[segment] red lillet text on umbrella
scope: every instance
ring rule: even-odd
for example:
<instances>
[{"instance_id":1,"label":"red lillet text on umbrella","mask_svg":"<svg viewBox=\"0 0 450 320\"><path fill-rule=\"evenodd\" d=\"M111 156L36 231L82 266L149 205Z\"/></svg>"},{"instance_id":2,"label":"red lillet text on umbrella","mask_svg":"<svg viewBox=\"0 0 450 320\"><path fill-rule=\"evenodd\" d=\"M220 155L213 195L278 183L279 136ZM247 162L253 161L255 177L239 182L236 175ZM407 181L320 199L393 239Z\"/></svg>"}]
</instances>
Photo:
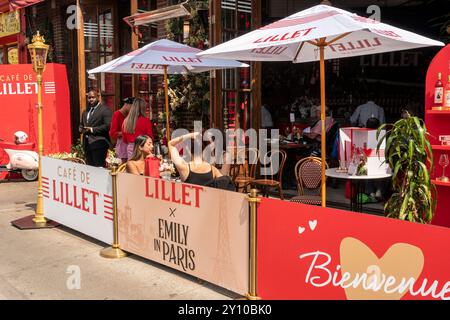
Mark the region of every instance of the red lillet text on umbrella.
<instances>
[{"instance_id":1,"label":"red lillet text on umbrella","mask_svg":"<svg viewBox=\"0 0 450 320\"><path fill-rule=\"evenodd\" d=\"M373 29L372 32L382 35L390 37L401 38L403 38L392 30L385 30L377 29Z\"/></svg>"},{"instance_id":2,"label":"red lillet text on umbrella","mask_svg":"<svg viewBox=\"0 0 450 320\"><path fill-rule=\"evenodd\" d=\"M275 46L272 46L268 47L256 49L251 50L252 53L270 55L279 55L283 53L288 47L287 46L283 47Z\"/></svg>"},{"instance_id":3,"label":"red lillet text on umbrella","mask_svg":"<svg viewBox=\"0 0 450 320\"><path fill-rule=\"evenodd\" d=\"M360 40L353 42L350 41L345 43L337 43L329 45L329 46L333 52L340 51L347 51L363 49L379 46L383 45L382 44L379 39L380 38L374 38L372 42L371 43L368 39Z\"/></svg>"},{"instance_id":4,"label":"red lillet text on umbrella","mask_svg":"<svg viewBox=\"0 0 450 320\"><path fill-rule=\"evenodd\" d=\"M253 43L258 43L273 42L291 40L304 36L307 36L312 30L316 29L316 27L312 27L312 28L303 29L292 32L288 32L280 34L276 34L265 37L260 38L254 41Z\"/></svg>"},{"instance_id":5,"label":"red lillet text on umbrella","mask_svg":"<svg viewBox=\"0 0 450 320\"><path fill-rule=\"evenodd\" d=\"M198 58L194 58L176 57L169 57L163 56L163 58L165 61L172 62L177 62L194 63L201 63L202 61L202 60Z\"/></svg>"},{"instance_id":6,"label":"red lillet text on umbrella","mask_svg":"<svg viewBox=\"0 0 450 320\"><path fill-rule=\"evenodd\" d=\"M131 67L132 69L147 70L155 70L162 69L164 68L160 65L151 64L139 63L132 63Z\"/></svg>"}]
</instances>

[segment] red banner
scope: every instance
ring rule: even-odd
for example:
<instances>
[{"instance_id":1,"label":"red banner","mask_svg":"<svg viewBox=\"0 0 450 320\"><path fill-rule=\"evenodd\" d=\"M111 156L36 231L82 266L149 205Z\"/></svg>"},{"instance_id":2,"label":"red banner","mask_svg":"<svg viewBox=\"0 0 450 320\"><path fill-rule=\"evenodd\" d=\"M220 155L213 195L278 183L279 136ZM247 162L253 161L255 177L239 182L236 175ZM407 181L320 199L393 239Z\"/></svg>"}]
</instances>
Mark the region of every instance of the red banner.
<instances>
[{"instance_id":1,"label":"red banner","mask_svg":"<svg viewBox=\"0 0 450 320\"><path fill-rule=\"evenodd\" d=\"M36 152L38 146L37 139L38 135L37 116L37 89L36 76L30 64L22 64L18 65L0 65L0 106L1 110L0 127L0 138L6 141L14 141L14 132L23 131L28 134L30 143L34 143ZM64 64L48 64L43 75L42 92L44 147L44 154L60 152L70 152L71 143L70 96L66 68ZM4 151L0 149L0 163L5 164L8 160Z\"/></svg>"},{"instance_id":2,"label":"red banner","mask_svg":"<svg viewBox=\"0 0 450 320\"><path fill-rule=\"evenodd\" d=\"M263 198L258 210L258 295L264 299L353 299L376 300L423 299L450 299L450 254L448 250L450 243L450 229L436 226L413 223L382 217Z\"/></svg>"}]
</instances>

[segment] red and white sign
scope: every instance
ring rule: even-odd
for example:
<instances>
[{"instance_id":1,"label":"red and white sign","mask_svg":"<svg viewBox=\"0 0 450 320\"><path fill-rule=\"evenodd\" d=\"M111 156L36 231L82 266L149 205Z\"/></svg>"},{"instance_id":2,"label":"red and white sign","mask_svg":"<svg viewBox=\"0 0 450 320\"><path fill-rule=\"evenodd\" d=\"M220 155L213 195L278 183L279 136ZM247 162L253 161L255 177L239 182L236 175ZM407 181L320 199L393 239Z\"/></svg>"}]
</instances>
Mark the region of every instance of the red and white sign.
<instances>
[{"instance_id":1,"label":"red and white sign","mask_svg":"<svg viewBox=\"0 0 450 320\"><path fill-rule=\"evenodd\" d=\"M389 165L383 161L385 161L385 140L381 143L379 151L377 153L377 146L379 141L376 137L377 129L371 129L355 127L340 128L340 138L339 161L349 167L351 161L356 148L361 148L367 158L366 168L367 166L367 175L382 175L390 172ZM380 138L384 136L386 132L385 130L380 130Z\"/></svg>"},{"instance_id":2,"label":"red and white sign","mask_svg":"<svg viewBox=\"0 0 450 320\"><path fill-rule=\"evenodd\" d=\"M111 244L113 240L113 212L112 181L111 176L108 170L101 168L79 164L73 162L60 160L47 157L42 157L42 174L44 201L44 213L46 218L56 221L64 225L108 244Z\"/></svg>"},{"instance_id":3,"label":"red and white sign","mask_svg":"<svg viewBox=\"0 0 450 320\"><path fill-rule=\"evenodd\" d=\"M0 103L1 109L0 138L6 141L14 141L14 132L23 131L27 133L30 143L34 143L36 152L38 147L37 104L37 89L36 76L30 64L20 65L0 65ZM44 149L44 154L63 152L70 152L71 144L71 131L67 129L71 127L70 110L70 97L67 77L66 66L59 64L47 64L43 77L42 90ZM0 163L4 164L8 162L7 154L0 150Z\"/></svg>"},{"instance_id":4,"label":"red and white sign","mask_svg":"<svg viewBox=\"0 0 450 320\"><path fill-rule=\"evenodd\" d=\"M248 203L244 194L215 189L202 186L175 182L119 172L117 179L118 188L119 238L122 249L202 279L243 295L248 292L249 270L249 244Z\"/></svg>"},{"instance_id":5,"label":"red and white sign","mask_svg":"<svg viewBox=\"0 0 450 320\"><path fill-rule=\"evenodd\" d=\"M263 198L258 210L258 295L264 299L361 299L368 300L431 299L446 300L450 299L450 254L447 249L450 244L450 229L446 228L402 221L383 217L287 202L274 199Z\"/></svg>"}]
</instances>

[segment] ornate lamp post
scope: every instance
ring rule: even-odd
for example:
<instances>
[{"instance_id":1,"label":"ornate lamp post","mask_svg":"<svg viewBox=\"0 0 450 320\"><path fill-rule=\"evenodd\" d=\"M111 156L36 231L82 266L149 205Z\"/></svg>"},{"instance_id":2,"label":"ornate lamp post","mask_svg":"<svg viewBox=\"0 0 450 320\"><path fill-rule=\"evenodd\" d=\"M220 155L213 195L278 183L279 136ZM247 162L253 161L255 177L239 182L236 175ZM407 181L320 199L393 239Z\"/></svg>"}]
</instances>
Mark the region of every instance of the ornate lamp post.
<instances>
[{"instance_id":1,"label":"ornate lamp post","mask_svg":"<svg viewBox=\"0 0 450 320\"><path fill-rule=\"evenodd\" d=\"M52 228L58 226L59 224L55 222L46 220L44 216L42 180L42 165L41 161L43 154L43 134L42 111L42 90L41 86L42 82L42 75L46 66L46 62L49 46L45 44L44 38L38 32L33 36L32 43L28 47L32 61L33 69L37 75L38 93L38 143L39 165L38 190L37 205L35 215L28 216L11 222L14 226L20 229Z\"/></svg>"},{"instance_id":2,"label":"ornate lamp post","mask_svg":"<svg viewBox=\"0 0 450 320\"><path fill-rule=\"evenodd\" d=\"M45 39L40 34L38 30L37 33L33 36L32 43L28 47L30 54L33 67L37 77L38 91L38 143L39 165L38 190L38 194L36 211L33 220L36 225L46 224L46 220L44 217L43 202L42 179L42 165L41 161L43 154L43 134L42 111L42 75L45 69L49 45L45 45Z\"/></svg>"}]
</instances>

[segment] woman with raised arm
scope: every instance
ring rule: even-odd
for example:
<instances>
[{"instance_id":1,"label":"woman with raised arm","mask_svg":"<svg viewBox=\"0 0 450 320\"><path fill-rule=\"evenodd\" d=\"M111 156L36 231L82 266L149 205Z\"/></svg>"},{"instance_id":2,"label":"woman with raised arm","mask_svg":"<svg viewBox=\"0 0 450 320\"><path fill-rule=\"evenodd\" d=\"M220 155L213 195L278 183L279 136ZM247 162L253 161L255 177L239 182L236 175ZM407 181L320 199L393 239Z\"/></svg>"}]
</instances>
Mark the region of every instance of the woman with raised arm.
<instances>
[{"instance_id":1,"label":"woman with raised arm","mask_svg":"<svg viewBox=\"0 0 450 320\"><path fill-rule=\"evenodd\" d=\"M215 179L222 176L219 170L210 164L203 160L202 153L202 143L199 132L193 132L170 140L168 146L171 159L178 171L182 182L200 185L205 185ZM176 146L185 141L191 141L191 149L192 159L187 163L180 155Z\"/></svg>"}]
</instances>

